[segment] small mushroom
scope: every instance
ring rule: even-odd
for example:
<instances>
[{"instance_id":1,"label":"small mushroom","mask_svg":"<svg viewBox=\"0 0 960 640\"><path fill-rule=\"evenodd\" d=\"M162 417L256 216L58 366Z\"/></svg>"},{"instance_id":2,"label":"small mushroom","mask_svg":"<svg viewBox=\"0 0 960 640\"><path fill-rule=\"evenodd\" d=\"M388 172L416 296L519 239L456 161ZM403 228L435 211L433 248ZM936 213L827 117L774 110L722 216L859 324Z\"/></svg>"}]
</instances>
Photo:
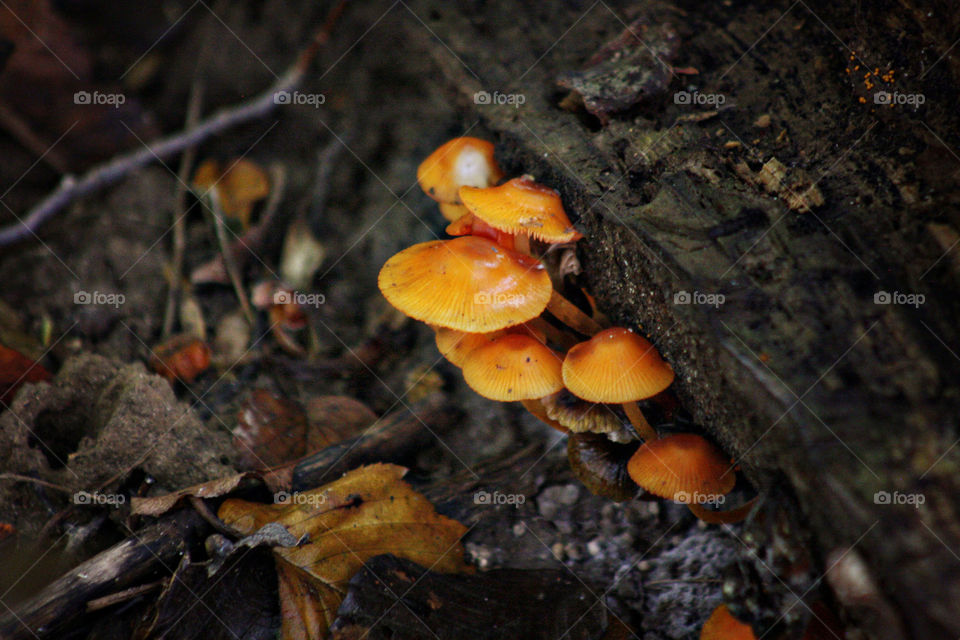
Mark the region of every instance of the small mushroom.
<instances>
[{"instance_id":1,"label":"small mushroom","mask_svg":"<svg viewBox=\"0 0 960 640\"><path fill-rule=\"evenodd\" d=\"M545 417L538 399L556 392L563 387L561 368L563 356L544 345L538 340L524 333L515 333L503 336L472 351L463 366L464 379L473 390L484 397L500 401L520 401L532 414L558 430L567 430Z\"/></svg>"},{"instance_id":2,"label":"small mushroom","mask_svg":"<svg viewBox=\"0 0 960 640\"><path fill-rule=\"evenodd\" d=\"M450 362L461 369L469 356L475 349L510 333L525 333L543 343L545 339L543 333L526 324L522 324L492 332L484 333L470 333L442 327L434 327L436 345L441 354Z\"/></svg>"},{"instance_id":3,"label":"small mushroom","mask_svg":"<svg viewBox=\"0 0 960 640\"><path fill-rule=\"evenodd\" d=\"M538 316L548 304L553 289L548 275L542 264L530 257L501 247L487 239L474 236L464 236L445 241L433 241L417 244L402 251L390 258L379 273L378 286L388 301L405 314L426 323L463 331L480 333L494 331L525 322Z\"/></svg>"},{"instance_id":4,"label":"small mushroom","mask_svg":"<svg viewBox=\"0 0 960 640\"><path fill-rule=\"evenodd\" d=\"M496 184L504 176L494 157L494 145L487 141L471 137L459 137L448 141L439 147L418 166L417 179L424 192L439 203L451 205L462 205L458 192L461 186L486 187ZM441 207L442 214L453 222L465 212L461 208L448 207Z\"/></svg>"},{"instance_id":5,"label":"small mushroom","mask_svg":"<svg viewBox=\"0 0 960 640\"><path fill-rule=\"evenodd\" d=\"M606 434L607 438L619 439L619 434L624 433L624 423L619 415L615 413L612 406L588 402L572 394L565 388L556 393L545 397L541 401L547 416L563 425L573 432L578 433L590 432L598 434ZM633 439L632 434L629 439Z\"/></svg>"},{"instance_id":6,"label":"small mushroom","mask_svg":"<svg viewBox=\"0 0 960 640\"><path fill-rule=\"evenodd\" d=\"M686 504L692 513L705 522L714 524L736 522L747 516L756 498L732 510L719 512L710 510L703 506L703 502L710 499L714 500L729 493L736 483L736 474L732 465L718 448L699 435L686 433L672 435L656 440L646 441L628 461L628 473L637 484L649 492L660 497Z\"/></svg>"},{"instance_id":7,"label":"small mushroom","mask_svg":"<svg viewBox=\"0 0 960 640\"><path fill-rule=\"evenodd\" d=\"M701 629L700 640L757 640L751 627L735 618L725 604L721 604L713 612Z\"/></svg>"},{"instance_id":8,"label":"small mushroom","mask_svg":"<svg viewBox=\"0 0 960 640\"><path fill-rule=\"evenodd\" d=\"M666 389L673 382L674 372L668 363L664 361L650 342L628 329L615 327L601 331L588 340L569 349L563 365L564 385L575 395L590 402L605 403L620 403L631 422L645 441L655 440L658 436L635 402L651 397Z\"/></svg>"}]
</instances>

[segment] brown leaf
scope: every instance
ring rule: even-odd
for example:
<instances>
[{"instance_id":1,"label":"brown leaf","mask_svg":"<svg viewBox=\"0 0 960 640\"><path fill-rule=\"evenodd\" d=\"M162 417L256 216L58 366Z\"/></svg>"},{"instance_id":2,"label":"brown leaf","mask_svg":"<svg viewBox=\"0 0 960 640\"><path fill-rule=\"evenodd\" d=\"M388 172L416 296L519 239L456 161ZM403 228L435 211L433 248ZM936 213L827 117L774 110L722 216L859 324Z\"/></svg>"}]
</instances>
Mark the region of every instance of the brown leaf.
<instances>
[{"instance_id":1,"label":"brown leaf","mask_svg":"<svg viewBox=\"0 0 960 640\"><path fill-rule=\"evenodd\" d=\"M0 344L0 403L8 405L16 391L23 383L49 380L52 376L44 367L16 351Z\"/></svg>"},{"instance_id":2,"label":"brown leaf","mask_svg":"<svg viewBox=\"0 0 960 640\"><path fill-rule=\"evenodd\" d=\"M377 415L363 403L351 397L330 395L310 398L306 403L306 414L311 427L309 439L309 448L311 452L330 446L338 442L357 435L377 421Z\"/></svg>"},{"instance_id":3,"label":"brown leaf","mask_svg":"<svg viewBox=\"0 0 960 640\"><path fill-rule=\"evenodd\" d=\"M209 367L211 352L209 346L201 339L189 334L180 334L153 348L149 361L150 367L157 373L172 382L179 379L187 383L191 382L199 375Z\"/></svg>"},{"instance_id":4,"label":"brown leaf","mask_svg":"<svg viewBox=\"0 0 960 640\"><path fill-rule=\"evenodd\" d=\"M282 586L283 638L322 638L332 622L349 580L370 557L386 553L409 559L431 570L446 573L471 571L463 559L464 551L459 539L468 531L462 524L437 513L431 503L402 480L406 468L388 464L374 464L351 471L335 482L307 492L293 494L284 504L265 505L238 500L227 500L221 505L218 516L243 534L253 533L268 522L281 522L296 538L308 534L310 542L298 548L274 549Z\"/></svg>"},{"instance_id":5,"label":"brown leaf","mask_svg":"<svg viewBox=\"0 0 960 640\"><path fill-rule=\"evenodd\" d=\"M243 158L221 164L213 159L206 160L198 167L193 177L193 185L203 193L215 187L221 209L226 216L239 220L245 231L250 225L250 219L254 204L269 195L270 191L269 179L266 172L252 161Z\"/></svg>"},{"instance_id":6,"label":"brown leaf","mask_svg":"<svg viewBox=\"0 0 960 640\"><path fill-rule=\"evenodd\" d=\"M170 510L181 500L186 497L191 496L202 498L212 498L222 496L236 489L244 479L257 478L257 474L246 472L212 480L185 488L168 494L147 498L135 497L131 498L131 515L138 515L159 516Z\"/></svg>"}]
</instances>

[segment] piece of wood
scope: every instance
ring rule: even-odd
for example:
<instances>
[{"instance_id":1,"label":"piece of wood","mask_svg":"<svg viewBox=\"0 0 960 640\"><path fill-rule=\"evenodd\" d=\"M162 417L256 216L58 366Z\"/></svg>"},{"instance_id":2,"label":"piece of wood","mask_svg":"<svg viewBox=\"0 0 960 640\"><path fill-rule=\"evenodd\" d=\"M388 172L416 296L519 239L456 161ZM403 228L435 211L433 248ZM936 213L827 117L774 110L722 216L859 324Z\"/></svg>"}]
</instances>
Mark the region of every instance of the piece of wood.
<instances>
[{"instance_id":1,"label":"piece of wood","mask_svg":"<svg viewBox=\"0 0 960 640\"><path fill-rule=\"evenodd\" d=\"M61 637L65 629L80 616L86 613L88 602L131 586L158 568L174 567L204 522L193 510L181 510L156 523L141 530L129 538L81 564L46 587L33 598L0 616L0 639L13 640Z\"/></svg>"},{"instance_id":2,"label":"piece of wood","mask_svg":"<svg viewBox=\"0 0 960 640\"><path fill-rule=\"evenodd\" d=\"M643 330L677 371L676 391L683 405L733 454L755 486L785 480L821 559L853 549L883 592L882 602L856 612L857 602L845 602L864 627L879 638L958 637L960 622L953 612L960 594L960 449L958 435L960 356L960 296L949 253L927 230L926 221L960 228L956 199L959 63L949 52L960 19L933 20L940 4L932 0L889 6L901 37L892 38L883 21L864 21L855 6L821 0L798 5L785 0L750 7L690 2L551 6L448 5L433 13L423 0L410 4L417 16L432 15L429 33L411 19L410 36L432 55L447 82L483 123L509 173L529 173L560 192L565 206L586 237L578 244L583 273L602 309L618 324ZM680 76L604 126L585 113L572 114L559 107L558 74L577 69L639 13L675 25L680 41L674 65L697 68L699 76ZM926 96L924 111L875 103L878 90ZM693 83L703 95L724 96L724 105L694 105L676 97ZM872 71L897 59L896 85ZM474 94L495 91L524 101L477 101ZM898 631L875 606L896 615L906 632Z\"/></svg>"}]
</instances>

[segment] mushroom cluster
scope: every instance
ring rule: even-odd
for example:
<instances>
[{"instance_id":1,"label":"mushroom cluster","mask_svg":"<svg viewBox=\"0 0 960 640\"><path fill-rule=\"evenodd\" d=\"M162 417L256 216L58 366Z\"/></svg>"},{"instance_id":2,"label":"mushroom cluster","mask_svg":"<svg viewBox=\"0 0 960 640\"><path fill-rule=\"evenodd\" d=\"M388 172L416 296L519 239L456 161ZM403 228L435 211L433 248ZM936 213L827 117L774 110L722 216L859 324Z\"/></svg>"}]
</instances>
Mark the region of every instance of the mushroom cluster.
<instances>
[{"instance_id":1,"label":"mushroom cluster","mask_svg":"<svg viewBox=\"0 0 960 640\"><path fill-rule=\"evenodd\" d=\"M584 236L574 228L556 191L526 175L499 183L505 177L496 160L491 142L462 136L440 146L418 167L417 179L424 192L439 203L443 215L451 221L446 230L453 238L419 243L397 253L384 264L377 279L380 290L394 308L433 327L439 352L462 371L466 383L479 394L496 401L520 401L532 415L561 432L573 434L602 434L606 437L570 438L568 450L574 469L588 487L616 499L626 499L625 482L636 491L633 482L655 495L687 503L694 514L710 522L728 522L745 517L751 503L728 513L704 509L698 495L726 495L735 485L735 471L717 448L697 434L675 434L661 438L637 403L657 400L674 381L674 371L647 339L627 328L609 327L598 313L584 311L557 291L542 258L559 247L570 247ZM617 455L589 454L597 445L617 447ZM630 456L623 455L624 445L637 448Z\"/></svg>"}]
</instances>

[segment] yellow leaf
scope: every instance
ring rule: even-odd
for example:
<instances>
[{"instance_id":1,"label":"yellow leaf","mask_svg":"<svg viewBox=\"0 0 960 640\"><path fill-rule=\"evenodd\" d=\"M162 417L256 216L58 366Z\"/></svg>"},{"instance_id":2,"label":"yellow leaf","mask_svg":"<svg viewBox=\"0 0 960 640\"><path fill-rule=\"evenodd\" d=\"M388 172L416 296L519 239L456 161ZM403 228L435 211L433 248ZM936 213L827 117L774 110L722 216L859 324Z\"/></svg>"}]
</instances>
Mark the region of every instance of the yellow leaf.
<instances>
[{"instance_id":1,"label":"yellow leaf","mask_svg":"<svg viewBox=\"0 0 960 640\"><path fill-rule=\"evenodd\" d=\"M351 471L338 480L319 488L289 496L283 504L269 505L229 499L221 505L218 515L225 522L248 536L272 521L282 524L296 537L309 536L309 542L297 548L274 548L277 563L283 616L282 637L286 639L322 638L333 621L349 580L370 557L388 553L414 561L430 570L440 572L467 572L471 570L464 560L464 550L459 540L467 531L465 525L437 513L431 503L402 480L406 468L389 464L374 464Z\"/></svg>"},{"instance_id":2,"label":"yellow leaf","mask_svg":"<svg viewBox=\"0 0 960 640\"><path fill-rule=\"evenodd\" d=\"M228 162L222 166L215 160L207 160L198 167L193 178L193 186L199 190L201 196L205 192L215 188L218 196L221 209L226 216L240 221L246 230L249 226L250 218L254 203L269 195L270 189L269 180L265 171L251 161L242 158L237 160Z\"/></svg>"}]
</instances>

